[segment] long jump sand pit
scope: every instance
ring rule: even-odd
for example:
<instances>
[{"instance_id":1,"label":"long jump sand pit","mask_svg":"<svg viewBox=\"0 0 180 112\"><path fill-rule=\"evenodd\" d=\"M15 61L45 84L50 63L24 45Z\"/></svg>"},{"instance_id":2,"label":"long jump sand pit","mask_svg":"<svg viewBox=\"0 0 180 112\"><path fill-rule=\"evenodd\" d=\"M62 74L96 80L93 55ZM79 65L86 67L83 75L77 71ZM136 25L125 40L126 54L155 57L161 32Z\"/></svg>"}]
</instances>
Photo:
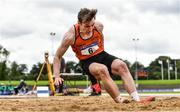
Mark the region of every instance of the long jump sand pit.
<instances>
[{"instance_id":1,"label":"long jump sand pit","mask_svg":"<svg viewBox=\"0 0 180 112\"><path fill-rule=\"evenodd\" d=\"M1 98L0 101L0 111L20 111L24 112L29 111L154 111L180 111L180 97L163 97L157 96L155 101L148 103L138 103L132 102L128 104L118 104L113 101L110 97L111 96L56 96L54 97L50 97L42 98L32 97L24 98L26 97L18 98Z\"/></svg>"}]
</instances>

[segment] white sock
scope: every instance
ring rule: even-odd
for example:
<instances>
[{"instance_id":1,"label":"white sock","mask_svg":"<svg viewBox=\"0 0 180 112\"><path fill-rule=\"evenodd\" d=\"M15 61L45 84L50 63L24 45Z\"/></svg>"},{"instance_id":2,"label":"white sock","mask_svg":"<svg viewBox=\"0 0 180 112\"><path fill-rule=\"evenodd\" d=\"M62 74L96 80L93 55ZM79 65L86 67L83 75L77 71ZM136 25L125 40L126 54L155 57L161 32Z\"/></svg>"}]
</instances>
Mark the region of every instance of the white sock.
<instances>
[{"instance_id":1,"label":"white sock","mask_svg":"<svg viewBox=\"0 0 180 112\"><path fill-rule=\"evenodd\" d=\"M139 94L138 95L137 91L135 91L130 94L130 95L134 101L140 101Z\"/></svg>"}]
</instances>

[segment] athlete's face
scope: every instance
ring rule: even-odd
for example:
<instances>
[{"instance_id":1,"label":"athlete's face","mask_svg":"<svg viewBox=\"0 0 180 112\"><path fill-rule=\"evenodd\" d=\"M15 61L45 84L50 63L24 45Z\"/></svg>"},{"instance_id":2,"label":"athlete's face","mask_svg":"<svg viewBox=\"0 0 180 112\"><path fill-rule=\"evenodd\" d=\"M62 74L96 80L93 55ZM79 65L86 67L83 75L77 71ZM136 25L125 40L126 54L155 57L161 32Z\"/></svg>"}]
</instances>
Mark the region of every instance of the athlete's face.
<instances>
[{"instance_id":1,"label":"athlete's face","mask_svg":"<svg viewBox=\"0 0 180 112\"><path fill-rule=\"evenodd\" d=\"M95 21L94 17L90 22L80 23L81 26L81 30L82 32L87 34L91 33L94 27Z\"/></svg>"}]
</instances>

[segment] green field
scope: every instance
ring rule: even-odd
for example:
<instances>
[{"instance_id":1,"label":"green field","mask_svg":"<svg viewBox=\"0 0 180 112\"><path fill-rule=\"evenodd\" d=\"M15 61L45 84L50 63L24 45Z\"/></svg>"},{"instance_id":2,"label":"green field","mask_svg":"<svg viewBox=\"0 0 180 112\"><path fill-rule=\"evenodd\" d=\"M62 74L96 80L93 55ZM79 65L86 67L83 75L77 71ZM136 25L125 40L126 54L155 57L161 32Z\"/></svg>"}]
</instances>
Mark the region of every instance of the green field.
<instances>
[{"instance_id":1,"label":"green field","mask_svg":"<svg viewBox=\"0 0 180 112\"><path fill-rule=\"evenodd\" d=\"M140 80L139 79L138 84L143 85L180 85L180 80ZM116 81L117 84L121 84L123 82L120 81Z\"/></svg>"},{"instance_id":2,"label":"green field","mask_svg":"<svg viewBox=\"0 0 180 112\"><path fill-rule=\"evenodd\" d=\"M143 85L180 85L180 80L140 80L139 79L138 84ZM81 86L86 86L87 82L85 81L65 81L65 84L69 85L74 84ZM11 85L15 86L19 84L19 81L0 81L0 84L3 83L6 85ZM38 81L37 85L39 86L48 85L48 81ZM32 86L34 85L35 81L26 81L27 85ZM115 81L117 85L118 84L122 84L122 81Z\"/></svg>"}]
</instances>

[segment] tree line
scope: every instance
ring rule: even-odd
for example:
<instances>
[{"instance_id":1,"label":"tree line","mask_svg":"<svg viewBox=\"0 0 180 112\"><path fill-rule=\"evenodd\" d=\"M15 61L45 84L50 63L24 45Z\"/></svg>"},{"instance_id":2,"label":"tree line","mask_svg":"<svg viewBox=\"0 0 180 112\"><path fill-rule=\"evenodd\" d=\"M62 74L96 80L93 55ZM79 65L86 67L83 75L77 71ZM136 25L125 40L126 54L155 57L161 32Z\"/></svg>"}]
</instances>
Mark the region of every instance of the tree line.
<instances>
[{"instance_id":1,"label":"tree line","mask_svg":"<svg viewBox=\"0 0 180 112\"><path fill-rule=\"evenodd\" d=\"M168 79L168 67L167 60L169 60L170 74L171 79L175 79L175 75L177 72L177 78L180 79L180 60L171 59L169 56L160 56L150 63L148 67L146 67L142 64L140 62L136 62L132 64L127 60L123 60L127 65L133 77L135 77L135 70L140 70L144 71L147 75L146 77L140 77L139 75L138 79L157 79L157 80L162 78L161 69L162 71L162 64L163 66L163 73L164 79ZM35 80L37 77L43 64L43 63L38 62L32 66L32 67L29 71L26 64L18 64L16 61L10 62L8 59L10 52L5 48L1 45L0 46L0 80L18 80L22 79L29 80ZM62 64L62 65L64 69L59 70L62 72L71 73L71 72L78 73L82 73L84 74L80 64L73 61L69 61L65 62L65 60ZM41 76L40 80L47 80L47 71L46 66L45 66L42 72L42 76ZM118 77L112 77L116 79Z\"/></svg>"}]
</instances>

